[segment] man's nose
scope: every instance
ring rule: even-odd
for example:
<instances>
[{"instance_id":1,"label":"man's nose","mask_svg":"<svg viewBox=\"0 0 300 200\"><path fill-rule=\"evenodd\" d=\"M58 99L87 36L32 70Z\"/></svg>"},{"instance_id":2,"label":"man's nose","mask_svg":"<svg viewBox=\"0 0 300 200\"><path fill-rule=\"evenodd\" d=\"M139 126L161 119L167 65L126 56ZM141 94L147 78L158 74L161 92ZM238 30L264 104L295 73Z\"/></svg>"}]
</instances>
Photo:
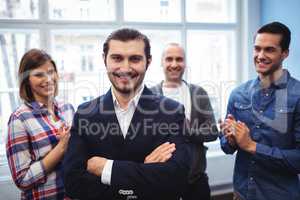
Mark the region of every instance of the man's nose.
<instances>
[{"instance_id":1,"label":"man's nose","mask_svg":"<svg viewBox=\"0 0 300 200\"><path fill-rule=\"evenodd\" d=\"M130 71L131 67L131 65L129 61L130 60L124 59L121 69L123 71Z\"/></svg>"},{"instance_id":2,"label":"man's nose","mask_svg":"<svg viewBox=\"0 0 300 200\"><path fill-rule=\"evenodd\" d=\"M258 52L257 55L257 56L259 59L264 58L265 58L265 52L262 50Z\"/></svg>"},{"instance_id":3,"label":"man's nose","mask_svg":"<svg viewBox=\"0 0 300 200\"><path fill-rule=\"evenodd\" d=\"M174 59L171 63L171 67L177 67L177 65L178 65L176 60Z\"/></svg>"}]
</instances>

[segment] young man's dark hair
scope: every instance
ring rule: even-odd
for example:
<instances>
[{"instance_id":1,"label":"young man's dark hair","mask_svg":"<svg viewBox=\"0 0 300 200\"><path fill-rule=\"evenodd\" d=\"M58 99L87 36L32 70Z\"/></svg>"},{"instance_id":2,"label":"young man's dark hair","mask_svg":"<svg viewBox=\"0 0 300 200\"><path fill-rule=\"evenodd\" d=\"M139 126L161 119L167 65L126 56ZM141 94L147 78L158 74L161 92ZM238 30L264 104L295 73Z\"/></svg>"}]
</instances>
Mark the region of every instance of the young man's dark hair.
<instances>
[{"instance_id":1,"label":"young man's dark hair","mask_svg":"<svg viewBox=\"0 0 300 200\"><path fill-rule=\"evenodd\" d=\"M109 35L104 45L103 59L106 59L106 71L112 86L106 93L91 101L81 104L78 108L73 120L70 139L67 152L64 156L64 180L65 189L69 197L73 199L94 199L109 200L124 199L147 200L159 199L178 200L187 184L192 154L189 142L186 138L186 132L184 108L180 103L152 93L143 82L146 72L146 58L151 63L150 47L148 38L136 30L128 29L120 29ZM166 127L176 126L176 130L168 128L160 128L161 123ZM89 128L83 128L81 123L84 120ZM96 124L101 126L100 129L91 127ZM145 128L145 121L150 128ZM102 127L108 127L105 131ZM129 121L131 123L123 123Z\"/></svg>"},{"instance_id":2,"label":"young man's dark hair","mask_svg":"<svg viewBox=\"0 0 300 200\"><path fill-rule=\"evenodd\" d=\"M280 45L282 49L282 51L285 51L289 49L290 42L291 38L291 33L288 27L285 25L279 22L271 22L273 23L269 23L263 26L259 29L258 30L256 35L259 34L266 33L277 34L281 35L281 40Z\"/></svg>"},{"instance_id":3,"label":"young man's dark hair","mask_svg":"<svg viewBox=\"0 0 300 200\"><path fill-rule=\"evenodd\" d=\"M147 61L146 62L147 68L149 64L149 58L150 60L152 58L151 53L151 49L150 42L147 36L143 34L137 30L129 28L121 28L123 29L119 29L111 33L107 38L103 45L104 62L106 62L106 58L109 50L109 42L112 40L118 40L124 42L130 41L133 40L141 40L143 41L145 45L144 50Z\"/></svg>"},{"instance_id":4,"label":"young man's dark hair","mask_svg":"<svg viewBox=\"0 0 300 200\"><path fill-rule=\"evenodd\" d=\"M299 188L300 182L298 175L300 171L300 104L300 81L296 79L283 67L283 63L289 55L290 31L286 26L278 22L274 22L263 26L255 33L257 34L254 42L253 59L257 77L242 84L233 90L230 95L227 107L227 115L225 121L221 123L222 136L220 134L220 141L222 150L227 154L236 154L233 178L233 191L234 199L244 200L257 199L262 200L279 199L300 200L300 192ZM278 114L284 110L288 110L284 115Z\"/></svg>"}]
</instances>

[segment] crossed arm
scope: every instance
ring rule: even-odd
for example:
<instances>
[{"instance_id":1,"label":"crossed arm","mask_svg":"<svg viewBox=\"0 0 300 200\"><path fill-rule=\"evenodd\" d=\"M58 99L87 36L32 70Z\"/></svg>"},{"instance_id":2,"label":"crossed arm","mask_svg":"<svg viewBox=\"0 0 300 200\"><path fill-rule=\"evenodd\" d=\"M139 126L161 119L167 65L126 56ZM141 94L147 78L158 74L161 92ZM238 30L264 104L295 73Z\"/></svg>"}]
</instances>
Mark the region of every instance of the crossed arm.
<instances>
[{"instance_id":1,"label":"crossed arm","mask_svg":"<svg viewBox=\"0 0 300 200\"><path fill-rule=\"evenodd\" d=\"M162 144L155 149L145 158L144 163L162 163L167 161L172 157L172 153L176 150L175 143L166 142ZM107 159L103 157L98 156L94 156L87 160L87 171L90 172L90 173L100 177L102 174L105 164L107 163Z\"/></svg>"},{"instance_id":2,"label":"crossed arm","mask_svg":"<svg viewBox=\"0 0 300 200\"><path fill-rule=\"evenodd\" d=\"M171 135L169 138L169 143L164 143L157 148L145 158L144 163L138 163L130 161L113 160L111 181L110 185L102 184L101 179L102 171L107 159L99 156L88 158L87 145L82 135L79 135L76 125L76 119L78 119L75 115L69 147L64 161L65 173L65 187L68 195L73 198L96 199L108 199L116 195L120 189L133 189L140 196L148 197L155 194L164 195L177 194L175 193L180 192L187 180L189 168L190 158L188 147L184 139L180 136L175 136ZM184 117L180 117L179 124L183 128Z\"/></svg>"}]
</instances>

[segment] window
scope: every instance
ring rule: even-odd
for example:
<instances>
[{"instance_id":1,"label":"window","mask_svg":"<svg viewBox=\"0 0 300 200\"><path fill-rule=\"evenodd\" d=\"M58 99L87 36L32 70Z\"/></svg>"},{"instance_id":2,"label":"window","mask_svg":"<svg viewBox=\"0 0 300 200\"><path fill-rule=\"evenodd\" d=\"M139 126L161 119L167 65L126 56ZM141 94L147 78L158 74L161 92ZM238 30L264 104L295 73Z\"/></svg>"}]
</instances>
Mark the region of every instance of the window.
<instances>
[{"instance_id":1,"label":"window","mask_svg":"<svg viewBox=\"0 0 300 200\"><path fill-rule=\"evenodd\" d=\"M224 115L225 103L232 88L239 79L236 69L242 60L236 56L242 47L238 40L242 37L239 9L243 7L241 1L231 0L119 0L48 0L43 1L33 0L1 0L0 5L0 142L0 164L4 163L5 155L4 141L8 118L11 112L19 105L20 101L18 97L17 70L20 59L26 50L36 47L46 49L52 56L57 64L60 75L59 97L71 102L75 108L81 103L106 92L110 85L101 55L104 40L112 30L122 27L130 27L137 28L150 37L153 60L146 75L145 83L151 86L161 81L164 77L161 65L161 55L163 46L169 42L176 42L181 44L186 48L187 62L187 70L184 77L188 82L199 84L207 90L211 98L217 117ZM211 149L219 150L218 143L209 145Z\"/></svg>"},{"instance_id":2,"label":"window","mask_svg":"<svg viewBox=\"0 0 300 200\"><path fill-rule=\"evenodd\" d=\"M148 69L145 79L145 83L150 86L154 85L158 83L162 80L164 79L164 77L162 69L160 57L161 57L163 48L166 43L173 42L181 43L182 39L181 36L181 32L178 30L167 30L163 31L159 30L150 30L145 29L145 30L141 29L141 31L149 37L151 41L151 51L153 59L151 64Z\"/></svg>"},{"instance_id":3,"label":"window","mask_svg":"<svg viewBox=\"0 0 300 200\"><path fill-rule=\"evenodd\" d=\"M133 0L124 0L124 18L126 21L143 22L166 22L170 23L175 22L180 22L181 20L181 1L179 0L153 0L149 1Z\"/></svg>"},{"instance_id":4,"label":"window","mask_svg":"<svg viewBox=\"0 0 300 200\"><path fill-rule=\"evenodd\" d=\"M236 22L236 0L189 0L187 1L186 2L186 20L189 22L202 22L206 23L210 22L215 23L229 23Z\"/></svg>"},{"instance_id":5,"label":"window","mask_svg":"<svg viewBox=\"0 0 300 200\"><path fill-rule=\"evenodd\" d=\"M49 0L49 18L55 20L72 20L72 21L76 20L99 21L111 21L115 20L115 0L100 0L102 1L96 0L63 0L65 1L57 0Z\"/></svg>"},{"instance_id":6,"label":"window","mask_svg":"<svg viewBox=\"0 0 300 200\"><path fill-rule=\"evenodd\" d=\"M73 103L76 108L81 103L88 100L86 97L94 96L95 97L105 92L109 87L109 81L106 76L106 72L104 64L102 60L102 49L103 43L108 34L113 30L109 29L104 30L84 29L86 30L78 29L54 29L49 33L51 34L52 54L54 60L62 64L60 67L58 63L58 68L61 68L60 73L62 76L61 80L64 82L58 86L64 87L62 94L60 91L59 95L63 95L68 101ZM72 79L69 79L71 75Z\"/></svg>"},{"instance_id":7,"label":"window","mask_svg":"<svg viewBox=\"0 0 300 200\"><path fill-rule=\"evenodd\" d=\"M232 53L236 51L235 38L235 31L231 30L188 30L187 35L187 49L190 50L197 49L197 52L191 51L187 51L188 64L187 75L190 82L195 84L200 85L206 89L210 96L215 113L216 118L218 119L225 115L226 102L231 88L234 86L233 81L236 80L237 75L235 54Z\"/></svg>"},{"instance_id":8,"label":"window","mask_svg":"<svg viewBox=\"0 0 300 200\"><path fill-rule=\"evenodd\" d=\"M17 0L19 1L13 0L4 0L0 2L0 19L23 19L21 20L28 19L37 19L38 17L39 10L38 9L38 0L21 0L23 1Z\"/></svg>"},{"instance_id":9,"label":"window","mask_svg":"<svg viewBox=\"0 0 300 200\"><path fill-rule=\"evenodd\" d=\"M5 157L5 139L7 131L7 123L11 112L20 104L20 100L18 96L18 88L17 75L18 65L21 57L29 48L39 47L39 35L37 30L29 30L7 29L0 29L0 78L1 82L0 87L0 164L4 163Z\"/></svg>"}]
</instances>

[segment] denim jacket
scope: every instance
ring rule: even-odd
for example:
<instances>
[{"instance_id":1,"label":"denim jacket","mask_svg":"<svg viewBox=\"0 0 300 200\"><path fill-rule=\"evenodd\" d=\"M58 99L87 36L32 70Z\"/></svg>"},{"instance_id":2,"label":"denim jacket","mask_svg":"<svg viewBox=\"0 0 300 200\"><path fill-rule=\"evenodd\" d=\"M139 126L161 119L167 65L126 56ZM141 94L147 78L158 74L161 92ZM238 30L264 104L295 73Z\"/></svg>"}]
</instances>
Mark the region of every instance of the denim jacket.
<instances>
[{"instance_id":1,"label":"denim jacket","mask_svg":"<svg viewBox=\"0 0 300 200\"><path fill-rule=\"evenodd\" d=\"M269 88L261 89L259 78L249 81L234 90L231 95L228 104L227 113L233 115L236 119L245 123L250 130L250 136L257 144L256 151L253 155L238 148L233 148L227 141L224 136L220 136L222 150L227 154L232 154L237 150L233 181L234 189L242 199L249 200L300 200L300 186L297 174L300 174L300 82L292 77L286 69L280 79L273 83Z\"/></svg>"}]
</instances>

